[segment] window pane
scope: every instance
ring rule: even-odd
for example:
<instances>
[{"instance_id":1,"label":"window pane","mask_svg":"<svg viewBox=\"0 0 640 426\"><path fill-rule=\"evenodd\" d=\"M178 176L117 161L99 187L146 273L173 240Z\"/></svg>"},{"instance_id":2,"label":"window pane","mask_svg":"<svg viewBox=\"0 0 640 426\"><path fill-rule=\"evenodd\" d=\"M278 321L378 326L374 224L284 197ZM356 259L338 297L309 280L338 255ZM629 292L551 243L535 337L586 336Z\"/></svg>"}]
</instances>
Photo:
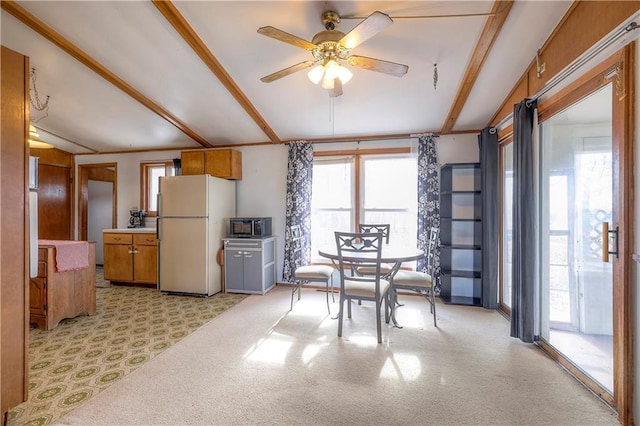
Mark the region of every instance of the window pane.
<instances>
[{"instance_id":1,"label":"window pane","mask_svg":"<svg viewBox=\"0 0 640 426\"><path fill-rule=\"evenodd\" d=\"M312 208L316 209L333 208L345 208L350 209L352 206L352 181L353 159L345 159L342 161L333 161L329 162L321 161L314 162L313 171L313 204Z\"/></svg>"},{"instance_id":2,"label":"window pane","mask_svg":"<svg viewBox=\"0 0 640 426\"><path fill-rule=\"evenodd\" d=\"M370 157L364 159L363 173L364 177L364 209L414 209L417 202L417 162L415 158L408 157L392 158L386 157L378 158Z\"/></svg>"},{"instance_id":3,"label":"window pane","mask_svg":"<svg viewBox=\"0 0 640 426\"><path fill-rule=\"evenodd\" d=\"M415 157L403 156L369 156L363 158L362 177L363 184L364 204L362 223L387 223L391 224L390 235L390 243L412 247L416 247L417 241L417 161Z\"/></svg>"},{"instance_id":4,"label":"window pane","mask_svg":"<svg viewBox=\"0 0 640 426\"><path fill-rule=\"evenodd\" d=\"M513 143L509 143L502 148L502 160L503 164L502 187L503 194L502 207L502 224L503 228L502 241L502 270L500 271L502 279L502 287L501 304L511 309L512 287L512 241L513 227L512 223L513 213Z\"/></svg>"},{"instance_id":5,"label":"window pane","mask_svg":"<svg viewBox=\"0 0 640 426\"><path fill-rule=\"evenodd\" d=\"M318 257L318 249L335 246L335 240L334 231L351 231L352 215L350 210L317 210L312 217L312 227L311 231L312 239L312 258Z\"/></svg>"},{"instance_id":6,"label":"window pane","mask_svg":"<svg viewBox=\"0 0 640 426\"><path fill-rule=\"evenodd\" d=\"M148 186L149 190L148 199L148 211L157 211L157 194L159 190L159 177L165 176L165 165L161 166L153 166L148 168Z\"/></svg>"},{"instance_id":7,"label":"window pane","mask_svg":"<svg viewBox=\"0 0 640 426\"><path fill-rule=\"evenodd\" d=\"M324 160L315 160L313 168L312 210L311 221L311 242L312 258L318 258L318 249L325 247L331 247L335 245L334 231L352 231L353 215L353 168L354 160L351 156L340 159Z\"/></svg>"}]
</instances>

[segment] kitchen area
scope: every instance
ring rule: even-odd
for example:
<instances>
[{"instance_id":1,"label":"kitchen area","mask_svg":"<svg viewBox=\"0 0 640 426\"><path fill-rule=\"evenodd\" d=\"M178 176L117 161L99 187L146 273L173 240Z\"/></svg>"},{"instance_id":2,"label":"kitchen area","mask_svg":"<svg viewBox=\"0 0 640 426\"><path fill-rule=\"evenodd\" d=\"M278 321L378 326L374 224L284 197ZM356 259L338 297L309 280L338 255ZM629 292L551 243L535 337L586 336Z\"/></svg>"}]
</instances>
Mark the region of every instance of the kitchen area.
<instances>
[{"instance_id":1,"label":"kitchen area","mask_svg":"<svg viewBox=\"0 0 640 426\"><path fill-rule=\"evenodd\" d=\"M163 176L159 178L157 197L157 211L151 218L137 207L129 210L127 227L102 229L104 278L114 284L154 287L164 293L206 297L221 292L257 294L264 294L275 285L277 278L277 237L272 234L272 217L248 218L237 218L237 188L242 178L242 152L235 150L202 150L181 152L179 176Z\"/></svg>"}]
</instances>

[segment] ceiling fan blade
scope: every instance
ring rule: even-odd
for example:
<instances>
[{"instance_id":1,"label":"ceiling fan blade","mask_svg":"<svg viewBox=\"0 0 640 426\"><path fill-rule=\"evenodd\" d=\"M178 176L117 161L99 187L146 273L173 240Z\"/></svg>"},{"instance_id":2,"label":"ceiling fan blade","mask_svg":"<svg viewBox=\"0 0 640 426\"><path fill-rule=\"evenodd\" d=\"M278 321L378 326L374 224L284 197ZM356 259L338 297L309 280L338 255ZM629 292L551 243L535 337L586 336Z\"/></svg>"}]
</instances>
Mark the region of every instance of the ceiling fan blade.
<instances>
[{"instance_id":1,"label":"ceiling fan blade","mask_svg":"<svg viewBox=\"0 0 640 426\"><path fill-rule=\"evenodd\" d=\"M407 73L408 69L407 65L391 62L381 60L362 56L353 55L346 58L349 65L369 70L383 73L398 77L401 77Z\"/></svg>"},{"instance_id":2,"label":"ceiling fan blade","mask_svg":"<svg viewBox=\"0 0 640 426\"><path fill-rule=\"evenodd\" d=\"M258 29L257 31L258 33L284 42L310 51L316 48L316 45L299 37L293 35L281 30L271 26L266 26Z\"/></svg>"},{"instance_id":3,"label":"ceiling fan blade","mask_svg":"<svg viewBox=\"0 0 640 426\"><path fill-rule=\"evenodd\" d=\"M360 23L342 38L339 42L348 49L352 49L359 45L376 34L380 31L393 23L393 20L387 15L381 12L377 11L369 15L365 20Z\"/></svg>"},{"instance_id":4,"label":"ceiling fan blade","mask_svg":"<svg viewBox=\"0 0 640 426\"><path fill-rule=\"evenodd\" d=\"M342 87L342 83L339 78L335 78L334 81L334 88L329 90L329 96L332 97L337 97L342 95L343 93Z\"/></svg>"},{"instance_id":5,"label":"ceiling fan blade","mask_svg":"<svg viewBox=\"0 0 640 426\"><path fill-rule=\"evenodd\" d=\"M311 67L317 63L317 61L308 60L278 71L276 72L261 78L260 80L265 83L271 82L286 76L301 70L307 68Z\"/></svg>"}]
</instances>

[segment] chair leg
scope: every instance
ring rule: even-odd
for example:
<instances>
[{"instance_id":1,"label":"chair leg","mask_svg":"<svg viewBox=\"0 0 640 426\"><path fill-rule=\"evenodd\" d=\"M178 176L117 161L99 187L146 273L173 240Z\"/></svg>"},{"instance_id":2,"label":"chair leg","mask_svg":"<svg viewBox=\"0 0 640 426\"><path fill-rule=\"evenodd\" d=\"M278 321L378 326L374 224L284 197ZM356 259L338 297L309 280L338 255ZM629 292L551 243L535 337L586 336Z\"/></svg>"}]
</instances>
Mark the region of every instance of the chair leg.
<instances>
[{"instance_id":1,"label":"chair leg","mask_svg":"<svg viewBox=\"0 0 640 426\"><path fill-rule=\"evenodd\" d=\"M332 303L335 303L334 290L333 277L333 273L330 278L331 285L331 289Z\"/></svg>"},{"instance_id":2,"label":"chair leg","mask_svg":"<svg viewBox=\"0 0 640 426\"><path fill-rule=\"evenodd\" d=\"M338 318L339 322L338 323L338 337L341 337L342 335L343 315L344 299L342 295L340 297L340 304Z\"/></svg>"},{"instance_id":3,"label":"chair leg","mask_svg":"<svg viewBox=\"0 0 640 426\"><path fill-rule=\"evenodd\" d=\"M351 299L349 298L347 298L347 306L348 314L348 318L351 318Z\"/></svg>"},{"instance_id":4,"label":"chair leg","mask_svg":"<svg viewBox=\"0 0 640 426\"><path fill-rule=\"evenodd\" d=\"M431 305L433 314L434 326L435 327L437 327L436 311L435 298L434 292L432 289L431 294Z\"/></svg>"},{"instance_id":5,"label":"chair leg","mask_svg":"<svg viewBox=\"0 0 640 426\"><path fill-rule=\"evenodd\" d=\"M292 287L291 299L290 310L292 310L293 306L294 295L296 290L296 284L295 281Z\"/></svg>"},{"instance_id":6,"label":"chair leg","mask_svg":"<svg viewBox=\"0 0 640 426\"><path fill-rule=\"evenodd\" d=\"M302 282L300 281L294 281L292 288L291 301L290 310L292 310L293 306L294 299L294 295L296 292L297 290L298 296L298 302L300 299L300 294Z\"/></svg>"},{"instance_id":7,"label":"chair leg","mask_svg":"<svg viewBox=\"0 0 640 426\"><path fill-rule=\"evenodd\" d=\"M376 300L375 305L376 303L376 315L377 335L377 340L379 344L382 343L381 332L381 316L380 309L382 306L382 304L380 300Z\"/></svg>"},{"instance_id":8,"label":"chair leg","mask_svg":"<svg viewBox=\"0 0 640 426\"><path fill-rule=\"evenodd\" d=\"M390 305L389 301L390 293L387 293L387 294L384 299L385 315L385 322L387 325L390 321Z\"/></svg>"},{"instance_id":9,"label":"chair leg","mask_svg":"<svg viewBox=\"0 0 640 426\"><path fill-rule=\"evenodd\" d=\"M326 302L328 313L331 314L329 300L329 281L327 281L326 284ZM333 295L332 296L333 298Z\"/></svg>"}]
</instances>

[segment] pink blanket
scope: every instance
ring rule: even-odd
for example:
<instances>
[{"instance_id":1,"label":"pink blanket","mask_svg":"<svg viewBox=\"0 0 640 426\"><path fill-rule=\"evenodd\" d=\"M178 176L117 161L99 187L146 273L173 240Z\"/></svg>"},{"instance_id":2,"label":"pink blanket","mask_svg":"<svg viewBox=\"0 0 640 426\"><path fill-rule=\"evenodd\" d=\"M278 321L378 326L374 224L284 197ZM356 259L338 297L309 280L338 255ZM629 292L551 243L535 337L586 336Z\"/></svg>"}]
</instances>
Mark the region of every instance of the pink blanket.
<instances>
[{"instance_id":1,"label":"pink blanket","mask_svg":"<svg viewBox=\"0 0 640 426\"><path fill-rule=\"evenodd\" d=\"M39 240L37 244L42 245L55 246L56 250L56 270L60 272L83 269L89 266L88 259L88 242L84 241L50 240Z\"/></svg>"}]
</instances>

